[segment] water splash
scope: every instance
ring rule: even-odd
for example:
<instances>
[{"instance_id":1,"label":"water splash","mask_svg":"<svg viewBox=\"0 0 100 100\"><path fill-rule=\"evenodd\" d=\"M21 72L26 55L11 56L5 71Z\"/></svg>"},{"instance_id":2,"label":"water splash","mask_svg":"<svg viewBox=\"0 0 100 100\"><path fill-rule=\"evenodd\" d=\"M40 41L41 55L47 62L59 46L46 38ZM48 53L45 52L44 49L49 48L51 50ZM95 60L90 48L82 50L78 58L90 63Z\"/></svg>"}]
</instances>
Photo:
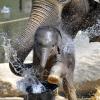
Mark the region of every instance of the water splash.
<instances>
[{"instance_id":1,"label":"water splash","mask_svg":"<svg viewBox=\"0 0 100 100\"><path fill-rule=\"evenodd\" d=\"M17 88L21 91L26 94L29 93L35 93L33 94L45 92L46 90L45 85L44 87L41 83L35 76L28 75L21 80L17 82Z\"/></svg>"},{"instance_id":2,"label":"water splash","mask_svg":"<svg viewBox=\"0 0 100 100\"><path fill-rule=\"evenodd\" d=\"M8 56L9 48L10 44L9 46L10 42L10 39L7 39L7 33L0 33L0 36L2 41L2 45L1 45L3 48L5 52L5 62L8 62L9 58Z\"/></svg>"},{"instance_id":3,"label":"water splash","mask_svg":"<svg viewBox=\"0 0 100 100\"><path fill-rule=\"evenodd\" d=\"M97 37L95 36L100 36L100 19L97 19L96 24L95 23L92 27L88 27L85 31L82 32L85 34L90 38Z\"/></svg>"},{"instance_id":4,"label":"water splash","mask_svg":"<svg viewBox=\"0 0 100 100\"><path fill-rule=\"evenodd\" d=\"M17 73L19 73L23 72L22 75L23 79L17 82L17 88L21 91L26 94L27 93L29 92L34 93L38 93L45 92L46 90L45 86L43 86L43 84L37 79L36 75L38 72L39 71L32 69L34 68L26 68L25 66L20 60L17 56L17 51L12 48L11 43L11 38L10 40L7 36L7 33L0 33L0 37L1 36L3 40L2 47L4 48L5 54L5 59L6 61L11 63ZM11 56L13 59L10 59ZM30 87L32 88L29 88Z\"/></svg>"},{"instance_id":5,"label":"water splash","mask_svg":"<svg viewBox=\"0 0 100 100\"><path fill-rule=\"evenodd\" d=\"M96 36L100 36L100 20L98 19L96 24L95 24L91 27L89 27L85 30L84 31L80 31L78 32L74 41L75 43L75 53L76 67L74 73L75 71L74 76L74 81L78 83L82 83L88 81L94 81L100 79L99 70L100 72L100 66L99 68L100 64L100 43L98 42L91 42L90 44L89 39L90 38L92 38ZM81 78L80 79L80 74L83 77Z\"/></svg>"}]
</instances>

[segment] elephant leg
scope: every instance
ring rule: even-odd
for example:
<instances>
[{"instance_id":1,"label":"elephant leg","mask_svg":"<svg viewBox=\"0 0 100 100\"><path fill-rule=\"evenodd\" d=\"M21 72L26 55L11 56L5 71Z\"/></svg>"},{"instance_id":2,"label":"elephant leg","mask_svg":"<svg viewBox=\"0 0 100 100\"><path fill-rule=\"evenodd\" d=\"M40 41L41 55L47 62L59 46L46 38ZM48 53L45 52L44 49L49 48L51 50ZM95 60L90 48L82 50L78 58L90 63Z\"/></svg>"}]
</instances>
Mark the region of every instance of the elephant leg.
<instances>
[{"instance_id":1,"label":"elephant leg","mask_svg":"<svg viewBox=\"0 0 100 100\"><path fill-rule=\"evenodd\" d=\"M65 77L64 75L63 82L63 87L65 95L69 94L68 95L68 100L77 100L76 96L76 92L74 87L73 78L73 71L72 70L68 70L68 68ZM56 67L54 68L56 69L53 68L52 71L49 76L48 79L49 82L55 84L59 83L62 79L61 77L60 77L62 73L63 73L65 69L63 68L62 67L61 65L56 65L52 67ZM59 96L59 94L56 94L55 98L56 96L56 100L58 98L62 99L61 98L63 99L61 100L65 99L63 100L67 100L67 97L66 99ZM64 69L63 72L60 72L62 68L63 70ZM61 69L59 70L58 70L60 66ZM64 65L64 63L61 64Z\"/></svg>"},{"instance_id":2,"label":"elephant leg","mask_svg":"<svg viewBox=\"0 0 100 100\"><path fill-rule=\"evenodd\" d=\"M60 63L62 62L58 63L52 67L50 74L48 78L48 82L55 84L59 83L63 78L63 88L66 96L68 93L68 100L77 100L74 86L73 79L74 66L73 67L72 65L75 65L73 63L74 62L72 59L72 64L71 66L71 63L67 63L70 65L68 69L68 66L64 66L67 64L63 63ZM59 94L57 97L58 99ZM67 98L65 99L67 100Z\"/></svg>"},{"instance_id":3,"label":"elephant leg","mask_svg":"<svg viewBox=\"0 0 100 100\"><path fill-rule=\"evenodd\" d=\"M63 88L66 96L67 93L68 95L68 100L77 100L76 93L73 80L74 72L75 64L75 60L74 53L72 52L68 53L64 53L64 56L65 62L64 62L66 66L66 75L64 76L63 83ZM70 48L69 47L69 49L70 49ZM74 50L73 49L73 51L74 51Z\"/></svg>"},{"instance_id":4,"label":"elephant leg","mask_svg":"<svg viewBox=\"0 0 100 100\"><path fill-rule=\"evenodd\" d=\"M70 76L65 78L64 80L63 78L63 87L65 95L68 95L68 100L77 100L76 92L73 82L73 75L71 73Z\"/></svg>"},{"instance_id":5,"label":"elephant leg","mask_svg":"<svg viewBox=\"0 0 100 100\"><path fill-rule=\"evenodd\" d=\"M55 0L32 0L32 10L26 27L21 34L16 37L16 39L12 39L11 42L11 46L14 51L9 55L10 57L9 61L9 65L11 70L15 75L22 76L22 71L19 70L23 68L24 65L26 68L26 64L23 63L25 59L28 55L29 53L32 49L34 45L34 38L33 38L37 29L42 26L48 26L46 25L55 26L58 22L58 16L59 12L58 7L58 3L55 2ZM14 59L14 56L15 54L18 59ZM19 69L19 63L21 67Z\"/></svg>"}]
</instances>

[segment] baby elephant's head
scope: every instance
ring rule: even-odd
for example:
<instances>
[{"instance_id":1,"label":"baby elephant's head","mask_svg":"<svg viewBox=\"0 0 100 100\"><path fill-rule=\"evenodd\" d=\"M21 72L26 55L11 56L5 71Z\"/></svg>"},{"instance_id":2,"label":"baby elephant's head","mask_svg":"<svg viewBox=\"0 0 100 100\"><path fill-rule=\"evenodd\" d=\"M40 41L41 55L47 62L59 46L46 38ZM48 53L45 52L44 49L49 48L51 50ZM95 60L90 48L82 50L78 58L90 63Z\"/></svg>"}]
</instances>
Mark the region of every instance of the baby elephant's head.
<instances>
[{"instance_id":1,"label":"baby elephant's head","mask_svg":"<svg viewBox=\"0 0 100 100\"><path fill-rule=\"evenodd\" d=\"M61 36L60 37L60 33L56 28L49 26L41 26L43 27L39 27L36 32L34 42L35 43L34 48L34 54L35 52L40 61L40 65L44 68L50 55L53 55L51 54L54 49L55 51L54 47L55 49L58 45L58 42Z\"/></svg>"}]
</instances>

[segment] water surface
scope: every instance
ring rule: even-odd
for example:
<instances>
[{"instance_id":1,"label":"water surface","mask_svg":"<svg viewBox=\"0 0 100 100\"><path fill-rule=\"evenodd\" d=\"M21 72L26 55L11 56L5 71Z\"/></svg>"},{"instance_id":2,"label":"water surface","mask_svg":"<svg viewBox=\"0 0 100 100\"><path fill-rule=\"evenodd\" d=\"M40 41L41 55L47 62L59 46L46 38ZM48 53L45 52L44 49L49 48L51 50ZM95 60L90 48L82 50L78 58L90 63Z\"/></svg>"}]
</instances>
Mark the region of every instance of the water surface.
<instances>
[{"instance_id":1,"label":"water surface","mask_svg":"<svg viewBox=\"0 0 100 100\"><path fill-rule=\"evenodd\" d=\"M13 39L11 38L15 38L19 33L20 35L22 31L25 27L27 22L27 20L18 21L14 22L13 21L14 20L20 19L21 18L25 18L29 16L30 15L31 5L31 0L22 0L22 5L19 4L19 1L21 0L0 0L0 63L1 63L5 62L4 51L3 47L1 46L3 42L2 37L1 33L2 34L3 33L7 33L8 38ZM6 7L11 11L8 13L3 13L1 12L5 6ZM10 23L6 21L11 21L13 22L10 22ZM2 24L2 22L6 22L5 23ZM19 7L22 6L22 8Z\"/></svg>"}]
</instances>

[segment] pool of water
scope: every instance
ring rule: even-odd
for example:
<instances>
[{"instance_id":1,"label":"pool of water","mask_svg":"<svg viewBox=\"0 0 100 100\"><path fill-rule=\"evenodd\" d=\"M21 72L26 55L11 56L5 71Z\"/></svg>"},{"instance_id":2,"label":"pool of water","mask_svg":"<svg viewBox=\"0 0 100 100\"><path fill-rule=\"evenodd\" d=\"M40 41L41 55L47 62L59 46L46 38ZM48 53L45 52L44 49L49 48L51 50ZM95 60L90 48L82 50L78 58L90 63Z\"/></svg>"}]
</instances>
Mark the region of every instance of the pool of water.
<instances>
[{"instance_id":1,"label":"pool of water","mask_svg":"<svg viewBox=\"0 0 100 100\"><path fill-rule=\"evenodd\" d=\"M31 7L31 0L0 0L0 34L6 33L7 33L8 38L14 38L19 34L21 34L21 31L25 28L27 21L27 19L23 20L24 19L22 18L26 18L30 15ZM3 46L2 48L3 39L2 41L2 36L0 35L0 63L1 63L5 62L4 51ZM22 20L19 21L18 19L22 19Z\"/></svg>"}]
</instances>

